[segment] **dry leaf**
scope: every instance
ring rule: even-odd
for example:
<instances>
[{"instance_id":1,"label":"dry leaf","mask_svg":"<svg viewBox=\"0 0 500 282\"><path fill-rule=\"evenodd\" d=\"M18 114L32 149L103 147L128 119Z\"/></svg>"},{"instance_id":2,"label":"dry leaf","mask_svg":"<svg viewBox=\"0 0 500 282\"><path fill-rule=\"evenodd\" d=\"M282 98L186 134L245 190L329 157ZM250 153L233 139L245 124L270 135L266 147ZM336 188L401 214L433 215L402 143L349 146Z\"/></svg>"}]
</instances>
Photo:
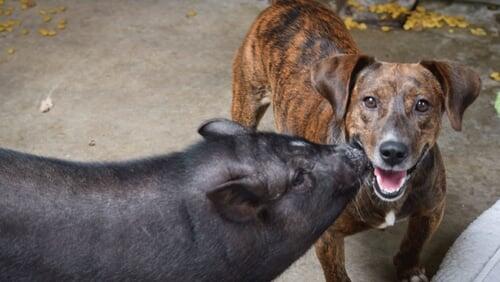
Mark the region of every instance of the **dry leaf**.
<instances>
[{"instance_id":1,"label":"dry leaf","mask_svg":"<svg viewBox=\"0 0 500 282\"><path fill-rule=\"evenodd\" d=\"M470 28L470 32L474 35L479 36L486 36L487 34L485 30L481 28L477 27L479 28Z\"/></svg>"},{"instance_id":2,"label":"dry leaf","mask_svg":"<svg viewBox=\"0 0 500 282\"><path fill-rule=\"evenodd\" d=\"M197 12L193 10L190 11L186 13L186 17L189 18L193 17L197 15Z\"/></svg>"},{"instance_id":3,"label":"dry leaf","mask_svg":"<svg viewBox=\"0 0 500 282\"><path fill-rule=\"evenodd\" d=\"M53 106L52 100L51 100L50 96L45 99L41 101L40 108L39 107L40 112L45 113L49 111Z\"/></svg>"},{"instance_id":4,"label":"dry leaf","mask_svg":"<svg viewBox=\"0 0 500 282\"><path fill-rule=\"evenodd\" d=\"M490 74L490 78L496 81L500 81L500 72L493 72Z\"/></svg>"}]
</instances>

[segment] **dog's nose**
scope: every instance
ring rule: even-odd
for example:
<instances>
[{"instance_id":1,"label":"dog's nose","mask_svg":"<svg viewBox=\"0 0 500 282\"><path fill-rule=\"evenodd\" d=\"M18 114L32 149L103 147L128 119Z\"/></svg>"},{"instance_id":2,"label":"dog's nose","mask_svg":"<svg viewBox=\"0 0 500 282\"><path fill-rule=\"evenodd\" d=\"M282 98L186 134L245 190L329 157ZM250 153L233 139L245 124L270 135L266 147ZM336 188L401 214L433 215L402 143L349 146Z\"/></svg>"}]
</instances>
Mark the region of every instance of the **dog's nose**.
<instances>
[{"instance_id":1,"label":"dog's nose","mask_svg":"<svg viewBox=\"0 0 500 282\"><path fill-rule=\"evenodd\" d=\"M379 150L383 160L389 165L393 166L399 164L405 160L407 158L408 154L408 148L405 144L398 142L391 141L387 141L387 142L382 143Z\"/></svg>"}]
</instances>

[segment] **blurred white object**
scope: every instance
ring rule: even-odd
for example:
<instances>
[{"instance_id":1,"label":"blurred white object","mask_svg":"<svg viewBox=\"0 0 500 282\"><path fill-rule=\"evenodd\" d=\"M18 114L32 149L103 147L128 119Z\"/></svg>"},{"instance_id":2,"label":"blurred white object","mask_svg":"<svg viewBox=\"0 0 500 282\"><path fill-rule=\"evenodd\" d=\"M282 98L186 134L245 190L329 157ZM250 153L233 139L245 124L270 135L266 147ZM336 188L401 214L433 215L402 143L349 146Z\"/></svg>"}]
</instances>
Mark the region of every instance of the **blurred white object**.
<instances>
[{"instance_id":1,"label":"blurred white object","mask_svg":"<svg viewBox=\"0 0 500 282\"><path fill-rule=\"evenodd\" d=\"M51 99L49 95L47 98L41 101L40 108L39 107L40 112L45 113L49 111L53 106L52 100Z\"/></svg>"},{"instance_id":2,"label":"blurred white object","mask_svg":"<svg viewBox=\"0 0 500 282\"><path fill-rule=\"evenodd\" d=\"M456 240L446 255L438 271L432 280L434 282L446 282L450 281L459 282L471 281L478 282L500 282L500 199L490 208L481 214L475 221L471 223L461 235Z\"/></svg>"}]
</instances>

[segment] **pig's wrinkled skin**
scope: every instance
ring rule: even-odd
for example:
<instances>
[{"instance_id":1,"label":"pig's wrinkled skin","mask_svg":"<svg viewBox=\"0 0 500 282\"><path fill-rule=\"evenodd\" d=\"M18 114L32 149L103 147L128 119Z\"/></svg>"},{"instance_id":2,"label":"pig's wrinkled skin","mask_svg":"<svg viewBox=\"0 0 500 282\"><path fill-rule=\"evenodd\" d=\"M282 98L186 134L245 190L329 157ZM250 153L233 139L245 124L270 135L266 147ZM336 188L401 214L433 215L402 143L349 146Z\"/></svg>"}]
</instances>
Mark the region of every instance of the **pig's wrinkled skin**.
<instances>
[{"instance_id":1,"label":"pig's wrinkled skin","mask_svg":"<svg viewBox=\"0 0 500 282\"><path fill-rule=\"evenodd\" d=\"M81 163L41 157L0 149L0 281L62 281L71 280L102 281L131 280L196 281L261 281L275 278L304 253L332 223L356 192L366 168L363 152L347 146L339 147L312 144L301 139L269 133L258 133L227 120L218 119L203 123L199 130L204 140L182 152L120 163Z\"/></svg>"}]
</instances>

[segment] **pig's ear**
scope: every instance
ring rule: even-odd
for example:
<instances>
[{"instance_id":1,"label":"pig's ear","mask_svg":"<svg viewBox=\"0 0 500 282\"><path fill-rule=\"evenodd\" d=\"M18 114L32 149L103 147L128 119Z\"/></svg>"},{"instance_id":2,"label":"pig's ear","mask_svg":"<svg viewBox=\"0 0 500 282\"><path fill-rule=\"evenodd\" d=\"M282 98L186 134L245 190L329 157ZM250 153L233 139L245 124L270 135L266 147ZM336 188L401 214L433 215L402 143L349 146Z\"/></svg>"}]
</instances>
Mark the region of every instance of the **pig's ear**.
<instances>
[{"instance_id":1,"label":"pig's ear","mask_svg":"<svg viewBox=\"0 0 500 282\"><path fill-rule=\"evenodd\" d=\"M460 131L462 126L462 119L464 112L469 105L473 103L480 93L481 85L481 80L478 74L473 70L455 62L447 61L428 61L424 60L419 63L429 70L436 78L440 84L444 95L445 104L445 108L452 127L455 131Z\"/></svg>"},{"instance_id":2,"label":"pig's ear","mask_svg":"<svg viewBox=\"0 0 500 282\"><path fill-rule=\"evenodd\" d=\"M226 219L236 222L246 222L257 219L265 209L266 191L263 186L249 183L244 179L239 179L237 180L233 180L221 185L214 190L207 193L207 196L213 204L217 211Z\"/></svg>"},{"instance_id":3,"label":"pig's ear","mask_svg":"<svg viewBox=\"0 0 500 282\"><path fill-rule=\"evenodd\" d=\"M334 112L334 117L336 121L343 121L348 105L351 93L358 74L360 71L374 63L375 59L369 56L357 54L346 54L344 55L339 55L327 58L318 62L318 63L311 68L311 82L316 91L330 102Z\"/></svg>"},{"instance_id":4,"label":"pig's ear","mask_svg":"<svg viewBox=\"0 0 500 282\"><path fill-rule=\"evenodd\" d=\"M243 126L238 123L232 121L227 119L221 118L208 120L201 124L198 130L199 134L206 138L216 136L233 135L237 135L246 134L252 132L253 130Z\"/></svg>"}]
</instances>

